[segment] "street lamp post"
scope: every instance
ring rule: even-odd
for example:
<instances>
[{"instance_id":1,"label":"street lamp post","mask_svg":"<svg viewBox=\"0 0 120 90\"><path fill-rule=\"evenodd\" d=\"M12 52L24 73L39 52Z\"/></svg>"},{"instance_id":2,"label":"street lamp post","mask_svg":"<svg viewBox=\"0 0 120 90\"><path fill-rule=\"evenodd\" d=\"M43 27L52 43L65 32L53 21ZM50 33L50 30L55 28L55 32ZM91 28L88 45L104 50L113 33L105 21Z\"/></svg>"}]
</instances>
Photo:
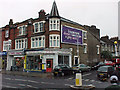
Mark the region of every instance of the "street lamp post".
<instances>
[{"instance_id":1,"label":"street lamp post","mask_svg":"<svg viewBox=\"0 0 120 90\"><path fill-rule=\"evenodd\" d=\"M115 46L115 56L118 56L117 51L117 41L114 42Z\"/></svg>"}]
</instances>

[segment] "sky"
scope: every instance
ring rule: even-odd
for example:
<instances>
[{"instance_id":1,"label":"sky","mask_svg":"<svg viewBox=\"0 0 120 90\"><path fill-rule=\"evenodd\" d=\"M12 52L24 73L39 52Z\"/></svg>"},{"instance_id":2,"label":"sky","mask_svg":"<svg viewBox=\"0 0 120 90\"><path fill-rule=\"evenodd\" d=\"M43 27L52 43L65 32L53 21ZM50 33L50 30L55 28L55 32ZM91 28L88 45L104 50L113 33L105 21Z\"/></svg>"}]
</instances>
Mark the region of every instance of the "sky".
<instances>
[{"instance_id":1,"label":"sky","mask_svg":"<svg viewBox=\"0 0 120 90\"><path fill-rule=\"evenodd\" d=\"M117 37L118 35L118 1L120 0L55 0L56 2L59 13L60 16L78 23L82 25L90 25L88 26L95 25L99 30L100 28L100 36L104 36L107 35L110 37ZM46 13L46 14L50 13L54 0L0 0L0 27L2 27L8 24L10 19L14 19L13 20L14 23L19 22L21 22L30 18L38 18L38 12L42 9L44 9Z\"/></svg>"}]
</instances>

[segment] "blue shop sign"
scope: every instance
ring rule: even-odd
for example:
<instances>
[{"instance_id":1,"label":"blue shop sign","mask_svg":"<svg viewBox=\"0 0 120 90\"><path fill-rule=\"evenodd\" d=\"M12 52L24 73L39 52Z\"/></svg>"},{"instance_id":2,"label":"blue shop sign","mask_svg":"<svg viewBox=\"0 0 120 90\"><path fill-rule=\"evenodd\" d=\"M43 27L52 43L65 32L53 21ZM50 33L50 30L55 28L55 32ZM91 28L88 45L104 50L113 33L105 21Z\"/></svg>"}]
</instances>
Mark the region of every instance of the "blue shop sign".
<instances>
[{"instance_id":1,"label":"blue shop sign","mask_svg":"<svg viewBox=\"0 0 120 90\"><path fill-rule=\"evenodd\" d=\"M7 55L7 52L0 52L0 55Z\"/></svg>"}]
</instances>

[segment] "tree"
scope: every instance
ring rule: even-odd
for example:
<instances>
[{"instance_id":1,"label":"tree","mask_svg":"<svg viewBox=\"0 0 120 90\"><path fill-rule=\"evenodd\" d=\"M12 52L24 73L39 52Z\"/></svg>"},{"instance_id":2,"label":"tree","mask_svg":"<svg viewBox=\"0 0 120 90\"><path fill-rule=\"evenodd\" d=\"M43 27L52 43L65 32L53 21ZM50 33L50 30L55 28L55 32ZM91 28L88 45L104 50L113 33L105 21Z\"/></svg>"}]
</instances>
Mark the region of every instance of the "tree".
<instances>
[{"instance_id":1,"label":"tree","mask_svg":"<svg viewBox=\"0 0 120 90\"><path fill-rule=\"evenodd\" d=\"M112 57L112 53L108 51L102 51L101 54L101 58L107 59L111 59Z\"/></svg>"}]
</instances>

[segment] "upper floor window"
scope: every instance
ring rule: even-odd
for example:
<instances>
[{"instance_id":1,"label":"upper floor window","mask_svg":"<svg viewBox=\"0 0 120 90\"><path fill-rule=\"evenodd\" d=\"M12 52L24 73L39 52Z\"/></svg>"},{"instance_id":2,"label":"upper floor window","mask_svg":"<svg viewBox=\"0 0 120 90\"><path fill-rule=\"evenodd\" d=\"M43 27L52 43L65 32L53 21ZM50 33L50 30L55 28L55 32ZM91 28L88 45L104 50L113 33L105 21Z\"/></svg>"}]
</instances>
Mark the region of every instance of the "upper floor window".
<instances>
[{"instance_id":1,"label":"upper floor window","mask_svg":"<svg viewBox=\"0 0 120 90\"><path fill-rule=\"evenodd\" d=\"M60 20L58 19L53 18L49 20L49 24L50 28L49 27L50 32L52 30L60 30Z\"/></svg>"},{"instance_id":2,"label":"upper floor window","mask_svg":"<svg viewBox=\"0 0 120 90\"><path fill-rule=\"evenodd\" d=\"M6 30L5 33L5 38L8 38L9 36L9 30Z\"/></svg>"},{"instance_id":3,"label":"upper floor window","mask_svg":"<svg viewBox=\"0 0 120 90\"><path fill-rule=\"evenodd\" d=\"M97 54L100 54L100 46L99 45L95 46L97 47Z\"/></svg>"},{"instance_id":4,"label":"upper floor window","mask_svg":"<svg viewBox=\"0 0 120 90\"><path fill-rule=\"evenodd\" d=\"M45 36L38 36L36 37L32 37L31 40L31 48L36 48L45 47Z\"/></svg>"},{"instance_id":5,"label":"upper floor window","mask_svg":"<svg viewBox=\"0 0 120 90\"><path fill-rule=\"evenodd\" d=\"M27 48L27 39L26 38L24 39L19 39L15 40L15 49L22 49Z\"/></svg>"},{"instance_id":6,"label":"upper floor window","mask_svg":"<svg viewBox=\"0 0 120 90\"><path fill-rule=\"evenodd\" d=\"M87 32L85 31L83 31L83 39L87 39Z\"/></svg>"},{"instance_id":7,"label":"upper floor window","mask_svg":"<svg viewBox=\"0 0 120 90\"><path fill-rule=\"evenodd\" d=\"M58 35L50 35L49 39L50 47L60 47L60 36Z\"/></svg>"},{"instance_id":8,"label":"upper floor window","mask_svg":"<svg viewBox=\"0 0 120 90\"><path fill-rule=\"evenodd\" d=\"M39 22L35 22L34 25L34 32L33 30L34 33L43 32L43 25L44 25L43 21Z\"/></svg>"},{"instance_id":9,"label":"upper floor window","mask_svg":"<svg viewBox=\"0 0 120 90\"><path fill-rule=\"evenodd\" d=\"M84 43L83 48L83 52L86 53L87 53L87 45L88 44Z\"/></svg>"},{"instance_id":10,"label":"upper floor window","mask_svg":"<svg viewBox=\"0 0 120 90\"><path fill-rule=\"evenodd\" d=\"M19 31L19 35L25 35L26 33L26 29L27 25L23 25L23 26L18 27Z\"/></svg>"},{"instance_id":11,"label":"upper floor window","mask_svg":"<svg viewBox=\"0 0 120 90\"><path fill-rule=\"evenodd\" d=\"M11 49L11 42L13 41L9 40L7 41L3 41L3 51L7 51Z\"/></svg>"}]
</instances>

